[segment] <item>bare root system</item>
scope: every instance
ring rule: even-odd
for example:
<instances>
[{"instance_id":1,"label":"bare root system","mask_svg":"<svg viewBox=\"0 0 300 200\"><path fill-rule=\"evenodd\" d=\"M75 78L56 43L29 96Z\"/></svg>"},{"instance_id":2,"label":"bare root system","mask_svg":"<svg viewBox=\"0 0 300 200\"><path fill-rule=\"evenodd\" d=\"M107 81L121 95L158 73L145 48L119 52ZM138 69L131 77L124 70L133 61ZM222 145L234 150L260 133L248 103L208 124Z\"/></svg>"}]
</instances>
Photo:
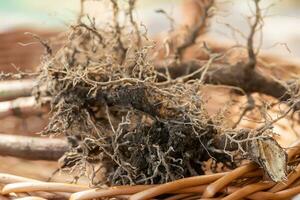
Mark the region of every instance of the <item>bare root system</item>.
<instances>
[{"instance_id":1,"label":"bare root system","mask_svg":"<svg viewBox=\"0 0 300 200\"><path fill-rule=\"evenodd\" d=\"M285 180L287 175L287 155L273 137L272 125L289 114L299 109L298 86L297 80L279 81L259 70L256 52L253 46L253 37L261 25L262 15L258 0L253 1L257 11L251 21L250 33L247 39L247 59L234 65L225 62L226 52L213 52L205 43L203 47L209 59L193 61L183 59L184 52L191 46L196 45L196 39L207 28L209 19L213 16L214 0L203 1L201 18L195 25L188 28L183 36L169 41L167 54L160 63L153 58L154 44L147 36L146 30L135 21L133 10L135 6L135 0L128 1L124 8L115 0L111 0L112 20L101 26L96 26L95 20L81 13L78 23L70 27L67 38L58 51L53 51L50 44L35 36L46 49L34 86L33 94L40 105L48 104L51 108L49 124L41 134L52 135L62 134L68 138L69 149L60 160L62 170L69 170L75 177L88 176L92 185L112 185L161 184L183 178L205 174L205 161L212 160L223 164L226 169L233 169L246 162L254 161L250 168L261 167L269 178L276 182ZM205 108L205 103L202 97L202 89L206 84L225 85L232 88L236 93L248 96L248 106L234 127L225 126L223 122L225 117L221 116L217 119L209 115ZM264 124L256 129L242 129L237 126L245 114L256 107L251 94L255 92L275 97L279 103L284 103L289 106L278 118L271 120L265 118ZM209 198L221 189L223 178L207 188L204 194ZM239 168L232 179L242 176L247 169ZM258 185L257 188L272 186ZM225 183L229 180L225 174ZM127 12L119 12L123 8ZM169 44L177 39L177 43ZM121 17L127 20L121 22Z\"/></svg>"}]
</instances>

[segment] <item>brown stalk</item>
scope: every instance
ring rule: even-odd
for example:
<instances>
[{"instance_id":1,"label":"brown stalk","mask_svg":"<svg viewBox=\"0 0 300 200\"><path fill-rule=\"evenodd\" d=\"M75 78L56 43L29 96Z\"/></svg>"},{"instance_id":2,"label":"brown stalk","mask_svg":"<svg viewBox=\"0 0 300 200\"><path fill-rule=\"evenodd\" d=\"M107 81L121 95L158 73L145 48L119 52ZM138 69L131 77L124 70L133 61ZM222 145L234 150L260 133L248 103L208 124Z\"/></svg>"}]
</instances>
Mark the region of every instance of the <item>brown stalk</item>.
<instances>
[{"instance_id":1,"label":"brown stalk","mask_svg":"<svg viewBox=\"0 0 300 200\"><path fill-rule=\"evenodd\" d=\"M141 200L150 199L157 196L184 188L191 187L212 182L222 177L228 173L220 173L216 174L199 176L192 177L178 180L168 183L140 192L133 195L128 199L132 200Z\"/></svg>"},{"instance_id":2,"label":"brown stalk","mask_svg":"<svg viewBox=\"0 0 300 200\"><path fill-rule=\"evenodd\" d=\"M275 193L277 198L273 198L276 199L282 199L289 198L300 193L300 186L296 186L298 187L291 188Z\"/></svg>"},{"instance_id":3,"label":"brown stalk","mask_svg":"<svg viewBox=\"0 0 300 200\"><path fill-rule=\"evenodd\" d=\"M248 172L252 171L258 167L253 163L250 163L250 164L237 168L231 172L232 173L226 175L214 182L209 185L208 186L205 190L203 194L203 197L206 198L210 198L212 197L219 191L223 188L224 188L234 180L242 176Z\"/></svg>"},{"instance_id":4,"label":"brown stalk","mask_svg":"<svg viewBox=\"0 0 300 200\"><path fill-rule=\"evenodd\" d=\"M209 12L211 7L214 5L214 0L208 0L208 1L207 5L204 5L200 6L202 9L202 14L199 20L191 27L189 27L190 29L188 32L188 34L185 39L184 43L179 46L176 50L175 54L180 60L182 59L182 55L185 49L186 49L192 45L195 44L197 37L198 39L199 34L206 26L207 20L210 16ZM199 4L201 3L199 0ZM204 2L203 4L205 4Z\"/></svg>"},{"instance_id":5,"label":"brown stalk","mask_svg":"<svg viewBox=\"0 0 300 200\"><path fill-rule=\"evenodd\" d=\"M288 150L287 149L288 159L290 162L294 157L295 156L300 153L300 140L299 140L295 142L291 145L290 146Z\"/></svg>"},{"instance_id":6,"label":"brown stalk","mask_svg":"<svg viewBox=\"0 0 300 200\"><path fill-rule=\"evenodd\" d=\"M8 184L22 182L36 182L40 183L41 181L24 177L18 176L13 175L4 173L0 173L0 184ZM53 193L47 192L40 191L36 192L32 192L28 194L35 196L34 195L42 197L44 197L47 199L68 199L71 195L70 193L62 192ZM1 197L0 199L1 200Z\"/></svg>"},{"instance_id":7,"label":"brown stalk","mask_svg":"<svg viewBox=\"0 0 300 200\"><path fill-rule=\"evenodd\" d=\"M256 183L248 185L225 197L221 200L238 200L248 196L249 195L257 191L259 191L267 189L275 185L275 183L273 182L259 182L261 183Z\"/></svg>"},{"instance_id":8,"label":"brown stalk","mask_svg":"<svg viewBox=\"0 0 300 200\"><path fill-rule=\"evenodd\" d=\"M260 192L256 192L248 196L247 195L247 199L270 199L274 200L276 197L276 193L268 192L258 191Z\"/></svg>"},{"instance_id":9,"label":"brown stalk","mask_svg":"<svg viewBox=\"0 0 300 200\"><path fill-rule=\"evenodd\" d=\"M8 135L0 134L0 156L12 156L21 158L25 159L36 160L51 160L56 161L67 151L68 147L67 142L61 139L47 138L43 138L24 136Z\"/></svg>"},{"instance_id":10,"label":"brown stalk","mask_svg":"<svg viewBox=\"0 0 300 200\"><path fill-rule=\"evenodd\" d=\"M21 97L30 96L32 91L32 89L35 85L37 83L33 80L27 79L29 80L17 80L1 81L0 84L0 101L2 101L14 99L18 97Z\"/></svg>"},{"instance_id":11,"label":"brown stalk","mask_svg":"<svg viewBox=\"0 0 300 200\"><path fill-rule=\"evenodd\" d=\"M285 85L280 82L275 80L269 76L263 74L256 69L250 69L244 64L238 63L232 66L228 65L215 64L210 67L206 73L204 79L204 83L209 84L220 85L224 85L241 88L244 92L249 94L257 92L271 96L283 101L287 100L292 97L289 93L289 88ZM188 68L190 73L197 71L199 71L191 77L187 80L198 79L201 77L202 73L201 69L203 66L197 62L190 61L185 63L169 67L168 69L171 76L174 80L171 80L170 83L175 82L182 79L181 74L182 76ZM166 70L163 66L157 70L162 73ZM164 81L163 77L159 77L160 81Z\"/></svg>"},{"instance_id":12,"label":"brown stalk","mask_svg":"<svg viewBox=\"0 0 300 200\"><path fill-rule=\"evenodd\" d=\"M46 200L46 199L41 197L35 196L28 196L26 197L16 198L16 200Z\"/></svg>"},{"instance_id":13,"label":"brown stalk","mask_svg":"<svg viewBox=\"0 0 300 200\"><path fill-rule=\"evenodd\" d=\"M300 190L300 186L296 186L296 187L289 188L275 193L273 192L264 192L262 191L254 193L246 197L249 199L268 199L277 200L288 199L298 194L299 194Z\"/></svg>"},{"instance_id":14,"label":"brown stalk","mask_svg":"<svg viewBox=\"0 0 300 200\"><path fill-rule=\"evenodd\" d=\"M199 200L201 198L201 200L204 200L201 198L201 195L194 195L189 197L191 197L183 198L183 200ZM213 200L219 199L219 198L215 198ZM207 200L211 200L211 199L207 199ZM204 199L205 200L205 199Z\"/></svg>"},{"instance_id":15,"label":"brown stalk","mask_svg":"<svg viewBox=\"0 0 300 200\"><path fill-rule=\"evenodd\" d=\"M37 115L41 114L46 113L48 109L45 107L38 106L36 101L34 97L22 97L10 101L0 102L0 119L5 117L15 115L13 116L28 115Z\"/></svg>"},{"instance_id":16,"label":"brown stalk","mask_svg":"<svg viewBox=\"0 0 300 200\"><path fill-rule=\"evenodd\" d=\"M170 197L165 199L166 200L177 200L189 197L193 195L194 194L187 193L183 194L185 193L181 194L174 195Z\"/></svg>"},{"instance_id":17,"label":"brown stalk","mask_svg":"<svg viewBox=\"0 0 300 200\"><path fill-rule=\"evenodd\" d=\"M18 183L14 183L6 185L2 190L2 194L8 194L14 192L14 193L25 192L45 191L58 192L77 192L82 191L88 189L88 187L83 185L79 185L63 183L55 183L37 182L22 182Z\"/></svg>"},{"instance_id":18,"label":"brown stalk","mask_svg":"<svg viewBox=\"0 0 300 200\"><path fill-rule=\"evenodd\" d=\"M259 1L261 0L254 0L255 6L255 20L251 27L250 33L247 41L248 57L249 61L248 59L247 67L254 69L254 68L256 65L256 55L254 51L253 43L253 39L256 32L257 26L258 26L261 19L261 12L259 5Z\"/></svg>"},{"instance_id":19,"label":"brown stalk","mask_svg":"<svg viewBox=\"0 0 300 200\"><path fill-rule=\"evenodd\" d=\"M75 200L92 199L99 198L110 197L120 195L130 195L156 186L154 185L139 185L135 186L121 186L113 187L106 189L93 189L75 193L72 196L71 194L70 200Z\"/></svg>"},{"instance_id":20,"label":"brown stalk","mask_svg":"<svg viewBox=\"0 0 300 200\"><path fill-rule=\"evenodd\" d=\"M208 185L204 185L207 184L212 183L217 180L218 180L223 177L226 176L228 180L232 181L233 180L231 176L237 176L234 173L231 175L231 172L223 172L225 173L220 173L209 175L196 176L194 177L186 178L178 180L157 186L143 191L135 194L130 197L130 200L141 200L150 199L157 196L168 193L174 193L175 190L176 192L177 193L192 193L197 191L201 193L205 188ZM260 176L262 175L259 170L254 172L249 172L240 176L244 177L251 177ZM233 193L240 190L238 190L230 187L227 189L229 189L228 193ZM244 171L244 168L249 171L249 167L247 167L241 166L243 167L239 167L237 171ZM227 182L226 179L225 182ZM227 190L226 188L225 191Z\"/></svg>"},{"instance_id":21,"label":"brown stalk","mask_svg":"<svg viewBox=\"0 0 300 200\"><path fill-rule=\"evenodd\" d=\"M6 184L20 182L37 181L35 179L25 178L26 177L17 176L9 174L4 173L0 173L0 183L2 184Z\"/></svg>"}]
</instances>

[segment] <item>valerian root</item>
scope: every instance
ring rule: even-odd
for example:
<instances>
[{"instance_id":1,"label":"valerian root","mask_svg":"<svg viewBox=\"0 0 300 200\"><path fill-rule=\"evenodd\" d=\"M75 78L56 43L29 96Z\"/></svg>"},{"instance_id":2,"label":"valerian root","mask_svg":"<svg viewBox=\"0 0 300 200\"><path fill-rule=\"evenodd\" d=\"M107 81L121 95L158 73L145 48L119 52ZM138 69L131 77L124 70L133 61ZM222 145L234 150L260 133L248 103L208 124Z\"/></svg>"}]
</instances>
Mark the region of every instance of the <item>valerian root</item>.
<instances>
[{"instance_id":1,"label":"valerian root","mask_svg":"<svg viewBox=\"0 0 300 200\"><path fill-rule=\"evenodd\" d=\"M262 129L249 131L242 129L230 129L215 121L206 111L201 92L203 85L207 83L222 84L239 87L248 93L259 92L280 98L288 98L284 86L259 73L253 63L255 56L250 51L249 56L253 57L247 62L229 66L214 64L220 55L211 55L210 59L202 67L197 64L189 63L191 72L185 75L176 71L185 69L180 65L186 65L180 59L175 66L168 66L170 78L164 79L168 74L157 70L149 54L153 44L142 33L131 12L135 4L134 0L129 2L129 13L123 18L129 20L124 24L119 24L120 6L117 1L112 0L111 4L113 15L112 23L104 27L96 27L94 21L88 18L89 24L81 20L79 25L73 26L69 32L69 36L62 48L55 53L49 53L44 56L37 80L37 84L33 93L39 103L47 99L51 107L49 123L43 132L44 135L63 134L68 138L70 148L61 160L63 170L69 169L76 177L87 175L93 185L106 184L113 185L136 184L148 184L163 183L186 177L204 174L203 163L212 158L232 168L240 164L240 160L253 160L263 168L275 182L286 179L286 168L287 164L285 152L272 137L273 133L269 130L272 123ZM205 20L199 24L199 29L205 24ZM195 42L194 35L192 41L186 43L189 45ZM185 47L178 48L180 55ZM278 158L274 164L272 156ZM207 9L213 5L212 0ZM268 84L272 89L266 88Z\"/></svg>"}]
</instances>

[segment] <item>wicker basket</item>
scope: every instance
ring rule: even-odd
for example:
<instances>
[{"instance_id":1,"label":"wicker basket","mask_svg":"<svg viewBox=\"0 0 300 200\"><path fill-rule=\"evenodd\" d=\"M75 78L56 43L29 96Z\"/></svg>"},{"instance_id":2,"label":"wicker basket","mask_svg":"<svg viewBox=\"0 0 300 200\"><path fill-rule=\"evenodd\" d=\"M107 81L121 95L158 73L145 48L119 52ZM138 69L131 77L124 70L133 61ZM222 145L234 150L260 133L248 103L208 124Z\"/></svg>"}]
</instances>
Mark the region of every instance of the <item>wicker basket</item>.
<instances>
[{"instance_id":1,"label":"wicker basket","mask_svg":"<svg viewBox=\"0 0 300 200\"><path fill-rule=\"evenodd\" d=\"M65 199L78 200L91 199L110 198L135 200L158 199L176 200L181 199L189 200L196 199L219 199L228 200L251 199L290 199L300 192L300 164L290 172L286 181L277 183L265 180L262 170L257 168L255 164L251 163L239 167L231 171L207 175L198 176L186 178L160 185L147 185L125 186L120 186L101 188L90 188L86 185L51 182L47 182L6 174L0 174L0 184L3 185L1 199ZM300 141L287 151L289 162L295 162L300 153Z\"/></svg>"}]
</instances>

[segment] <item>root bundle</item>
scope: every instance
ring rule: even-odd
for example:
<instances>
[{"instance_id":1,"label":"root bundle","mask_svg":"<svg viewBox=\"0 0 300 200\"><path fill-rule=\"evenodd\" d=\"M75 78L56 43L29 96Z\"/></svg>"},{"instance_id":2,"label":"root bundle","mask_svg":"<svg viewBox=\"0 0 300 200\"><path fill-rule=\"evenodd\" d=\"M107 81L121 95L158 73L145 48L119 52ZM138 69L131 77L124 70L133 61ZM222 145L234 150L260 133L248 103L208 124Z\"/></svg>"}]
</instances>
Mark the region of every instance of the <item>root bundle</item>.
<instances>
[{"instance_id":1,"label":"root bundle","mask_svg":"<svg viewBox=\"0 0 300 200\"><path fill-rule=\"evenodd\" d=\"M276 81L266 75L262 74L256 69L257 59L253 49L253 37L261 21L259 1L255 0L256 14L247 43L248 58L244 61L231 65L224 62L225 53L210 53L207 61L183 61L183 51L196 43L196 39L207 26L207 20L212 16L213 0L207 1L202 5L203 15L200 21L184 35L183 44L173 45L175 49L169 51L163 63L154 59L154 44L146 35L144 28L135 21L133 13L135 1L129 1L125 9L125 13L120 12L120 6L117 1L111 0L112 16L111 22L98 27L94 20L82 14L77 25L71 26L66 38L58 52L51 51L51 45L43 41L46 50L33 93L40 104L50 104L51 108L50 122L43 132L44 135L63 134L68 138L70 148L60 160L62 170L71 170L76 177L87 175L93 185L160 184L186 177L205 174L204 163L210 159L220 162L227 168L233 168L249 160L256 162L273 181L283 181L287 176L287 155L273 138L271 127L278 120L266 121L263 126L252 130L227 127L221 122L208 115L202 95L202 88L207 83L241 88L239 92L250 96L254 91L272 96L282 101L287 101L290 108L281 117L287 115L290 111L298 109L299 103L295 97L298 90L293 82L284 83ZM119 18L123 13L125 22L121 24ZM205 45L206 52L210 49Z\"/></svg>"}]
</instances>

